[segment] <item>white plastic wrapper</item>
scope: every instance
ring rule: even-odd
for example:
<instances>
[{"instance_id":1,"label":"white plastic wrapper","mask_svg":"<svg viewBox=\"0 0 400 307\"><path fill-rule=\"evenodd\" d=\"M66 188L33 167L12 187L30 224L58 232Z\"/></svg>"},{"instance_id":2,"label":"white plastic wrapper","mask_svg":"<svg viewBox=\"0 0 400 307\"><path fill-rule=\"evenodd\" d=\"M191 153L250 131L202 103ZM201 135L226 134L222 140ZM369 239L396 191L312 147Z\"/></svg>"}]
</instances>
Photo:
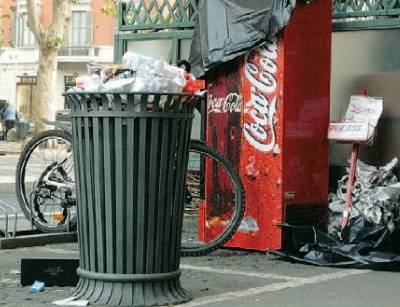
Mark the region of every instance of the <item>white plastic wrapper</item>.
<instances>
[{"instance_id":1,"label":"white plastic wrapper","mask_svg":"<svg viewBox=\"0 0 400 307\"><path fill-rule=\"evenodd\" d=\"M78 88L85 91L92 92L96 92L101 91L102 85L103 85L100 79L99 75L94 74L90 76L83 76L77 77L76 82Z\"/></svg>"},{"instance_id":2,"label":"white plastic wrapper","mask_svg":"<svg viewBox=\"0 0 400 307\"><path fill-rule=\"evenodd\" d=\"M153 91L158 92L181 92L186 84L185 73L185 69L170 65L164 61L151 58L131 52L126 52L123 58L123 67L132 70L136 75L136 84L134 87L135 91L145 91L149 92Z\"/></svg>"},{"instance_id":3,"label":"white plastic wrapper","mask_svg":"<svg viewBox=\"0 0 400 307\"><path fill-rule=\"evenodd\" d=\"M127 78L125 79L113 79L108 82L102 84L102 86L101 90L105 92L132 92L134 89L135 82L135 78Z\"/></svg>"},{"instance_id":4,"label":"white plastic wrapper","mask_svg":"<svg viewBox=\"0 0 400 307\"><path fill-rule=\"evenodd\" d=\"M86 76L77 77L77 86L78 90L94 92L161 92L178 93L182 92L187 83L187 74L184 69L171 65L162 60L156 59L131 52L127 52L123 57L123 63L122 68L128 70L119 74L114 73L121 67L103 67L96 65L88 65L88 71L92 75Z\"/></svg>"},{"instance_id":5,"label":"white plastic wrapper","mask_svg":"<svg viewBox=\"0 0 400 307\"><path fill-rule=\"evenodd\" d=\"M148 75L140 73L136 75L136 79L134 84L133 87L133 91L138 92L159 92L160 90L158 82L155 79L152 75Z\"/></svg>"},{"instance_id":6,"label":"white plastic wrapper","mask_svg":"<svg viewBox=\"0 0 400 307\"><path fill-rule=\"evenodd\" d=\"M129 51L124 54L122 61L123 67L128 68L132 70L137 72L138 71L143 72L154 73L154 64L155 60L153 58L137 54Z\"/></svg>"}]
</instances>

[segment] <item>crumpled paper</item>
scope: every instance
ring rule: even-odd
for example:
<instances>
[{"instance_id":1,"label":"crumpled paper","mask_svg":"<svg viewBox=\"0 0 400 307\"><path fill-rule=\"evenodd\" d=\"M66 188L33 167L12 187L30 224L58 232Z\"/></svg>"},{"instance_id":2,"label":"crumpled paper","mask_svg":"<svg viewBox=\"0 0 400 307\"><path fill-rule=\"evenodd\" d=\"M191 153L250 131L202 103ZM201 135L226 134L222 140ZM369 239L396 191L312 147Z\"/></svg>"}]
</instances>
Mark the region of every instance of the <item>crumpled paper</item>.
<instances>
[{"instance_id":1,"label":"crumpled paper","mask_svg":"<svg viewBox=\"0 0 400 307\"><path fill-rule=\"evenodd\" d=\"M383 167L376 167L368 165L361 161L357 161L356 180L353 187L352 196L352 205L350 214L350 218L354 218L360 215L369 222L378 225L387 225L389 229L392 233L397 226L400 213L399 199L400 193L400 184L394 172L394 170L399 163L398 159L395 158ZM329 209L334 213L339 213L334 215L329 226L330 230L336 229L337 223L340 223L341 215L343 211L347 187L347 183L348 175L345 175L338 183L338 189L336 194L331 193L329 196Z\"/></svg>"}]
</instances>

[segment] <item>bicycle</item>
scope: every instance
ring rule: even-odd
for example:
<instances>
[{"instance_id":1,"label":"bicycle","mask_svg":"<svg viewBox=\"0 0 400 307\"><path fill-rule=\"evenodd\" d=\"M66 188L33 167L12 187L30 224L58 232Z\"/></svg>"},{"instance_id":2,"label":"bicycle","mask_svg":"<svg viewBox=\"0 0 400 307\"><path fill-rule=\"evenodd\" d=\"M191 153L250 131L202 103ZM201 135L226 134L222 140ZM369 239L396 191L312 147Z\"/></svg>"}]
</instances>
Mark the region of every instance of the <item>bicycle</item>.
<instances>
[{"instance_id":1,"label":"bicycle","mask_svg":"<svg viewBox=\"0 0 400 307\"><path fill-rule=\"evenodd\" d=\"M207 254L225 244L233 235L239 226L244 210L244 190L240 178L231 163L224 157L201 141L192 140L190 146L190 155L186 185L186 195L182 239L182 255L190 256ZM26 217L32 220L34 227L44 232L60 232L76 228L76 200L74 182L72 148L72 131L69 123L44 121L46 124L58 127L58 129L49 130L41 133L33 138L26 146L22 152L17 165L16 178L16 184L17 198ZM200 237L204 239L204 232L199 234L199 214L205 210L205 196L206 192L205 173L205 168L211 168L218 177L225 181L223 195L214 195L212 208L219 207L219 212L225 211L225 220L219 232L208 235L207 241L200 241ZM205 223L215 223L215 217L210 217Z\"/></svg>"},{"instance_id":2,"label":"bicycle","mask_svg":"<svg viewBox=\"0 0 400 307\"><path fill-rule=\"evenodd\" d=\"M213 251L227 242L239 227L244 211L244 189L240 178L232 164L223 156L200 140L192 140L190 144L190 153L186 184L186 190L181 253L186 256L202 255ZM54 125L56 129L46 131L34 137L26 146L22 152L17 165L16 176L16 187L17 197L23 212L32 222L35 227L45 232L57 232L76 228L76 200L73 169L72 134L72 128L70 123L66 122L43 120L48 125ZM207 192L217 179L221 189L212 189L212 193ZM199 104L196 108L202 114L202 109ZM190 71L190 66L185 68ZM43 162L39 167L39 162Z\"/></svg>"}]
</instances>

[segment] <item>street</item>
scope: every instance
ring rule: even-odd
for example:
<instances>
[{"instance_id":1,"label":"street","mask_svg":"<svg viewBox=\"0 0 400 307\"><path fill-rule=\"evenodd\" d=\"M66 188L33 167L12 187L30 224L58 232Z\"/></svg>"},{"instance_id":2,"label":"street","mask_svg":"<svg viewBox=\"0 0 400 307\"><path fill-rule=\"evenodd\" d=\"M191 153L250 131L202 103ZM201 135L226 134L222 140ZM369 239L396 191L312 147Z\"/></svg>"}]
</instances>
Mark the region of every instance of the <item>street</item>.
<instances>
[{"instance_id":1,"label":"street","mask_svg":"<svg viewBox=\"0 0 400 307\"><path fill-rule=\"evenodd\" d=\"M400 274L391 272L377 272L364 270L321 268L286 262L268 254L253 252L220 250L210 255L194 258L183 258L181 262L182 276L181 281L183 286L195 298L191 302L180 306L211 306L215 307L232 306L238 307L245 306L292 306L296 307L321 306L350 306L354 307L399 306L397 299L398 287L400 280ZM20 271L20 258L78 258L77 244L61 244L39 247L0 251L0 305L21 307L26 306L51 306L53 301L69 297L72 288L61 288L57 287L47 288L39 294L29 294L29 287L21 288L19 284L19 276L16 271Z\"/></svg>"},{"instance_id":2,"label":"street","mask_svg":"<svg viewBox=\"0 0 400 307\"><path fill-rule=\"evenodd\" d=\"M209 255L195 258L182 258L181 264L182 274L182 285L195 298L190 302L180 306L211 306L215 307L232 306L294 306L298 307L319 306L350 306L354 307L399 306L397 299L398 285L400 281L400 274L395 272L382 272L366 270L323 268L288 262L267 253L225 250L220 250ZM19 282L20 258L78 258L78 245L71 243L10 250L0 250L0 305L9 306L51 306L53 301L69 297L73 288L46 288L44 292L37 294L29 294L29 287L21 287ZM18 230L29 229L29 223L24 219L15 196L14 180L15 165L18 155L8 155L0 158L0 199L17 209L19 217ZM4 221L4 214L0 214L0 229Z\"/></svg>"},{"instance_id":3,"label":"street","mask_svg":"<svg viewBox=\"0 0 400 307\"><path fill-rule=\"evenodd\" d=\"M15 171L17 160L18 162L20 147L15 144L8 144L4 142L0 142L0 151L6 152L6 155L0 157L0 201L4 202L9 205L16 210L17 214L18 223L17 228L18 231L22 230L26 230L30 229L30 223L26 220L24 215L21 210L15 195ZM0 212L0 229L4 229L5 225L6 212L1 207ZM10 216L11 223L8 227L12 227L14 219L14 213L9 210L6 211Z\"/></svg>"}]
</instances>

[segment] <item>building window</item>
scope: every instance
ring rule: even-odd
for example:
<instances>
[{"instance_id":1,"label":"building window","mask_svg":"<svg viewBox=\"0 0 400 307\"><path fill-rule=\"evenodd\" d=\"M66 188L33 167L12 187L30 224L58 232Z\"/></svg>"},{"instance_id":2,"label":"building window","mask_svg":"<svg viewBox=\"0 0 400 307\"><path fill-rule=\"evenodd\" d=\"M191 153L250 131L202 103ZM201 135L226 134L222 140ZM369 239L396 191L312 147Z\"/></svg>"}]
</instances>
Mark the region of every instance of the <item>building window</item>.
<instances>
[{"instance_id":1,"label":"building window","mask_svg":"<svg viewBox=\"0 0 400 307\"><path fill-rule=\"evenodd\" d=\"M64 91L66 92L70 89L76 86L76 80L77 74L74 75L65 75L64 78ZM64 102L64 108L67 109L69 108L68 100L66 96Z\"/></svg>"},{"instance_id":2,"label":"building window","mask_svg":"<svg viewBox=\"0 0 400 307\"><path fill-rule=\"evenodd\" d=\"M88 56L92 42L92 16L90 11L73 11L72 14L70 23L66 34L65 41L64 45L60 51L60 56Z\"/></svg>"},{"instance_id":3,"label":"building window","mask_svg":"<svg viewBox=\"0 0 400 307\"><path fill-rule=\"evenodd\" d=\"M32 76L24 75L22 76L17 76L16 91L17 96L16 98L17 110L22 114L24 118L33 118L33 113L34 109L33 102L34 104L33 97L37 87L37 76Z\"/></svg>"},{"instance_id":4,"label":"building window","mask_svg":"<svg viewBox=\"0 0 400 307\"><path fill-rule=\"evenodd\" d=\"M27 16L26 12L21 14L16 14L15 19L15 46L18 47L33 47L36 45L34 36L32 32L30 30L27 25Z\"/></svg>"}]
</instances>

